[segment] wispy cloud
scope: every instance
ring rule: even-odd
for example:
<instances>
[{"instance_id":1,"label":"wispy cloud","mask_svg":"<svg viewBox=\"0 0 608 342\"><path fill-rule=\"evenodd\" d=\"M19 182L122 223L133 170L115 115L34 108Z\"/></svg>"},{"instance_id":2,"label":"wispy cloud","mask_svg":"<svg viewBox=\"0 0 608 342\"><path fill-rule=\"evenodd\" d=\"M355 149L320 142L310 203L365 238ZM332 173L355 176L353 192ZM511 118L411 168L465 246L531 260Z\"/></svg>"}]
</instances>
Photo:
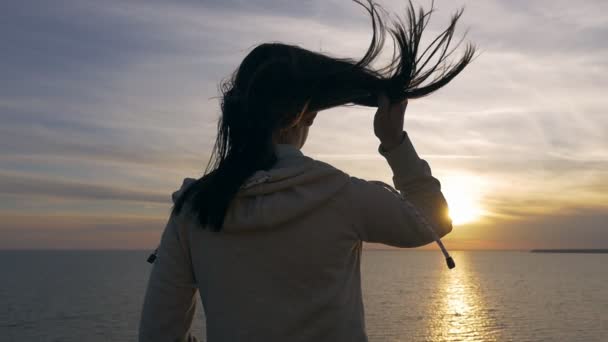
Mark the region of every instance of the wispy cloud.
<instances>
[{"instance_id":1,"label":"wispy cloud","mask_svg":"<svg viewBox=\"0 0 608 342\"><path fill-rule=\"evenodd\" d=\"M608 213L605 209L589 208L570 208L549 216L543 213L531 213L525 217L518 216L499 220L485 220L456 227L458 234L448 235L445 240L447 244L456 249L477 249L483 246L487 248L506 249L562 248L605 248L605 243L608 239L608 230L605 223L608 218Z\"/></svg>"},{"instance_id":2,"label":"wispy cloud","mask_svg":"<svg viewBox=\"0 0 608 342\"><path fill-rule=\"evenodd\" d=\"M21 215L9 214L3 215L3 222L0 228L0 249L25 249L32 248L55 249L98 249L102 248L121 249L146 249L153 248L158 243L165 219L157 217L143 217L118 215L110 216L80 215L76 214L64 215L39 215L35 214Z\"/></svg>"},{"instance_id":3,"label":"wispy cloud","mask_svg":"<svg viewBox=\"0 0 608 342\"><path fill-rule=\"evenodd\" d=\"M154 203L170 203L170 196L164 193L125 188L123 187L119 188L111 186L70 181L61 179L52 179L19 175L0 173L0 187L4 195L15 195L33 197L48 197L74 199L82 199L147 202Z\"/></svg>"}]
</instances>

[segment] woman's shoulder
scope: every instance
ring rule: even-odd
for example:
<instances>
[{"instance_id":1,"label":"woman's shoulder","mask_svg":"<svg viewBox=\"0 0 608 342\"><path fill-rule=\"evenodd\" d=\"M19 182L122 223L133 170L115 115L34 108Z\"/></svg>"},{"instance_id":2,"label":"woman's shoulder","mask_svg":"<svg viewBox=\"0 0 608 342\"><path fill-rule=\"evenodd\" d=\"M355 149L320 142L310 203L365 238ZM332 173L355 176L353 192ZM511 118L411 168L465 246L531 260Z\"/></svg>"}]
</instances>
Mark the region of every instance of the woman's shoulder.
<instances>
[{"instance_id":1,"label":"woman's shoulder","mask_svg":"<svg viewBox=\"0 0 608 342\"><path fill-rule=\"evenodd\" d=\"M175 203L182 194L191 186L197 181L197 179L191 178L184 178L181 186L178 190L174 191L171 196L173 203Z\"/></svg>"},{"instance_id":2,"label":"woman's shoulder","mask_svg":"<svg viewBox=\"0 0 608 342\"><path fill-rule=\"evenodd\" d=\"M368 195L374 194L378 192L384 193L386 191L399 194L393 186L385 182L377 180L370 180L351 175L330 163L310 158L315 165L315 168L338 174L343 178L347 179L347 185L345 194L349 196L360 197L365 197Z\"/></svg>"}]
</instances>

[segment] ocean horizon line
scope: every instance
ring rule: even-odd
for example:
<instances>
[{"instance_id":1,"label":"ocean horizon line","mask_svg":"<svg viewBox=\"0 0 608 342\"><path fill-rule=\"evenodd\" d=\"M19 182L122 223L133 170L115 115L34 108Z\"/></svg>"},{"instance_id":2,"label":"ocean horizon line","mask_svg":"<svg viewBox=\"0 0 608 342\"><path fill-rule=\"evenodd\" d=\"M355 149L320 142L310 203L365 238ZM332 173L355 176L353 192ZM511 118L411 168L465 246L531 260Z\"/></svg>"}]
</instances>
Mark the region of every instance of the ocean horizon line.
<instances>
[{"instance_id":1,"label":"ocean horizon line","mask_svg":"<svg viewBox=\"0 0 608 342\"><path fill-rule=\"evenodd\" d=\"M608 253L608 248L533 248L535 249L527 248L499 249L486 248L488 249L478 248L464 249L452 248L451 247L450 252L468 251L493 252L520 252L543 253L568 253L585 252ZM9 251L23 251L42 252L46 251L51 252L55 251L94 252L101 252L105 251L112 252L153 252L156 248L72 248L0 248L0 252ZM402 252L437 252L437 249L431 248L388 248L364 247L364 251L379 251Z\"/></svg>"}]
</instances>

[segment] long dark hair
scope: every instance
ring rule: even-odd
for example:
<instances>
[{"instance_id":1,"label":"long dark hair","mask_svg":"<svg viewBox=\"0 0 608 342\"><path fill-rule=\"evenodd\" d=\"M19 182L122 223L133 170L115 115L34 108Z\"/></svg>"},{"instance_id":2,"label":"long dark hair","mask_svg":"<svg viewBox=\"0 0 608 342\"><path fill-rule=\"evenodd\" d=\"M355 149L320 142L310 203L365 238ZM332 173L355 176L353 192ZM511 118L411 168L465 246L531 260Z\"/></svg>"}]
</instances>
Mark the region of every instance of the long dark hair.
<instances>
[{"instance_id":1,"label":"long dark hair","mask_svg":"<svg viewBox=\"0 0 608 342\"><path fill-rule=\"evenodd\" d=\"M266 43L257 46L247 55L232 76L221 84L222 99L221 106L222 115L219 120L216 142L204 176L186 189L177 200L173 208L173 214L179 214L187 201L190 211L196 215L201 226L217 231L221 230L230 203L246 180L258 170L269 170L277 160L272 139L273 133L293 122L297 115L303 111L316 111L346 104L355 104L376 107L378 93L385 93L393 103L407 99L423 97L446 85L472 61L475 51L474 46L468 43L462 56L455 64L447 61L462 41L451 47L456 24L462 14L461 9L452 16L449 26L443 31L422 51L420 41L433 11L420 8L417 12L410 0L405 17L391 17L389 28L385 24L387 13L371 0L363 1L354 1L365 8L371 17L373 34L369 48L360 60L334 58L296 46L277 43ZM384 45L387 32L391 35L393 42L393 55L389 63L382 68L375 70L370 66L378 57Z\"/></svg>"}]
</instances>

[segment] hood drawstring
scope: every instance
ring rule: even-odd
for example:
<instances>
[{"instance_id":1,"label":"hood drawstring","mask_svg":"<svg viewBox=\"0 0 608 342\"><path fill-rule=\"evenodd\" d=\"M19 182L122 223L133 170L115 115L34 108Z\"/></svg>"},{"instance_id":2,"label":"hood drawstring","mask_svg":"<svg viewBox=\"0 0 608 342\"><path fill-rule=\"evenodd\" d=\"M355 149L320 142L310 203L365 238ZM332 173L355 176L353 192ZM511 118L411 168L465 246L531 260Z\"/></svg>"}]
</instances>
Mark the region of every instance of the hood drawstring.
<instances>
[{"instance_id":1,"label":"hood drawstring","mask_svg":"<svg viewBox=\"0 0 608 342\"><path fill-rule=\"evenodd\" d=\"M156 248L153 253L152 253L148 256L147 261L148 263L153 264L157 257L158 248Z\"/></svg>"},{"instance_id":2,"label":"hood drawstring","mask_svg":"<svg viewBox=\"0 0 608 342\"><path fill-rule=\"evenodd\" d=\"M446 260L446 263L449 269L455 268L455 261L450 255L432 226L421 212L399 192L391 186L381 181L368 181L371 183L379 185L385 188L390 191L401 199L408 208L413 212L416 217L428 231L432 236L435 241L438 245Z\"/></svg>"}]
</instances>

